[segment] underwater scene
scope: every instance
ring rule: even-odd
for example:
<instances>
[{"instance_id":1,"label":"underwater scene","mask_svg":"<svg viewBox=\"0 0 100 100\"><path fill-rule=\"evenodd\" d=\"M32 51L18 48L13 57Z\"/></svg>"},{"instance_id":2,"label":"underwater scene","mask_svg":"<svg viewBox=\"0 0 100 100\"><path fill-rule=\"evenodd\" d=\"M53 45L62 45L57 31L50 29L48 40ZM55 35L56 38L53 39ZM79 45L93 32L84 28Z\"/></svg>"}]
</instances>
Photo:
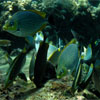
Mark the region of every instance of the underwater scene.
<instances>
[{"instance_id":1,"label":"underwater scene","mask_svg":"<svg viewBox=\"0 0 100 100\"><path fill-rule=\"evenodd\" d=\"M100 0L0 0L0 100L100 100Z\"/></svg>"}]
</instances>

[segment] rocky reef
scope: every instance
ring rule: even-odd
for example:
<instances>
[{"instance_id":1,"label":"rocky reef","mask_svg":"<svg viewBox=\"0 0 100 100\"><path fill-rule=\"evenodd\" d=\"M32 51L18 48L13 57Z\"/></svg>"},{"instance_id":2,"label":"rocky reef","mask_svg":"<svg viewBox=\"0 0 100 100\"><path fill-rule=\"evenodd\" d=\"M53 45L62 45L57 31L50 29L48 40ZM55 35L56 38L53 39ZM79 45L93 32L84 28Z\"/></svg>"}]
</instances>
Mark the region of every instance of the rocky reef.
<instances>
[{"instance_id":1,"label":"rocky reef","mask_svg":"<svg viewBox=\"0 0 100 100\"><path fill-rule=\"evenodd\" d=\"M96 64L97 64L97 69L94 69L93 74L94 75L91 75L92 79L88 82L90 83L84 90L80 90L81 92L76 91L74 95L71 91L71 89L73 82L73 76L69 82L68 77L69 76L66 76L60 79L52 79L46 82L42 88L38 89L36 89L36 87L34 83L29 80L26 82L18 78L16 80L13 85L6 90L2 91L4 90L0 87L0 98L4 99L5 100L9 98L11 100L17 99L19 100L23 100L24 97L25 99L26 100L33 100L31 99L38 100L71 100L78 99L76 100L93 99L99 99L99 94L100 84L97 83L100 79L99 75L100 74L96 74L97 71L99 73L98 68L100 71L99 65L100 67L100 63L96 63L98 61L99 62L100 60L100 0L1 0L0 3L0 39L8 39L12 41L10 47L0 47L2 48L8 52L8 54L11 54L14 50L15 49L21 48L21 50L23 49L26 43L25 38L21 37L17 37L12 35L7 32L3 31L2 27L3 27L4 23L16 12L19 11L32 10L36 10L47 13L46 14L46 19L47 19L49 23L42 32L46 35L47 39L48 42L49 40L49 44L52 44L59 48L66 47L66 44L70 43L70 42L73 38L76 39L79 44L78 48L79 48L80 52L82 50L81 47L87 48L90 46L92 49L92 57L88 62L84 61L80 63L86 63L92 66L92 64L96 66ZM24 71L29 74L28 70L28 66L30 61L30 56L32 56L31 52L27 57L27 61L25 65ZM2 87L4 81L3 74L4 73L0 72L0 86ZM51 73L48 71L46 72L50 73L44 75L48 75ZM7 67L4 68L8 68L8 64L4 66L7 66ZM87 74L84 71L83 73ZM16 56L18 52L17 51ZM86 65L85 66L87 69ZM97 90L96 92L94 91Z\"/></svg>"}]
</instances>

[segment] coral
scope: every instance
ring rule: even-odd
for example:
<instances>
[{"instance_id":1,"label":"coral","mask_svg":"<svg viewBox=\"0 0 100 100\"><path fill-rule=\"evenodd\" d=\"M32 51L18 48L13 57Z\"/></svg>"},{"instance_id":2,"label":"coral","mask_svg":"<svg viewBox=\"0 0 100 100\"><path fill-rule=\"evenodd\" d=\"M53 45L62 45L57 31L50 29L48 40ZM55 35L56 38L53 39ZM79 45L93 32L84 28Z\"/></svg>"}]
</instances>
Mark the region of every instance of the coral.
<instances>
[{"instance_id":1,"label":"coral","mask_svg":"<svg viewBox=\"0 0 100 100\"><path fill-rule=\"evenodd\" d=\"M83 6L87 7L89 4L88 0L78 0L78 2L79 6Z\"/></svg>"},{"instance_id":2,"label":"coral","mask_svg":"<svg viewBox=\"0 0 100 100\"><path fill-rule=\"evenodd\" d=\"M54 7L59 6L68 10L68 11L72 11L76 9L77 9L77 4L75 0L42 0L43 2L43 6L47 7L46 8L50 7Z\"/></svg>"},{"instance_id":3,"label":"coral","mask_svg":"<svg viewBox=\"0 0 100 100\"><path fill-rule=\"evenodd\" d=\"M64 8L70 11L76 10L78 5L77 4L75 0L57 0L56 3L60 5Z\"/></svg>"}]
</instances>

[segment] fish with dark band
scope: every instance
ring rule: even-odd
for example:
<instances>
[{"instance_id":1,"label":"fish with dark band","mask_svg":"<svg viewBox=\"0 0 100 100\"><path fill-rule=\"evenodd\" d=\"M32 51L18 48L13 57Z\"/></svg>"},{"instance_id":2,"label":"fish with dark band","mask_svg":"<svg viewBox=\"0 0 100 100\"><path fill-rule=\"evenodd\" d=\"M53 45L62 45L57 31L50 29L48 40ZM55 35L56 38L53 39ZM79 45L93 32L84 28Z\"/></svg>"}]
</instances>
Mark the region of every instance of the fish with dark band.
<instances>
[{"instance_id":1,"label":"fish with dark band","mask_svg":"<svg viewBox=\"0 0 100 100\"><path fill-rule=\"evenodd\" d=\"M49 46L47 42L46 44L44 40L40 45L37 55L36 62L35 60L34 74L34 83L36 84L37 88L41 87L45 82L44 83L45 72L46 74L47 64L46 66L47 62L47 54L48 48Z\"/></svg>"},{"instance_id":2,"label":"fish with dark band","mask_svg":"<svg viewBox=\"0 0 100 100\"><path fill-rule=\"evenodd\" d=\"M30 52L29 51L33 48L28 47L30 48L26 48L26 46L21 53L17 56L11 64L7 72L6 81L5 79L5 84L4 88L10 87L8 86L11 85L17 76L18 75L20 74L21 70L23 67L25 63L26 58L26 54Z\"/></svg>"}]
</instances>

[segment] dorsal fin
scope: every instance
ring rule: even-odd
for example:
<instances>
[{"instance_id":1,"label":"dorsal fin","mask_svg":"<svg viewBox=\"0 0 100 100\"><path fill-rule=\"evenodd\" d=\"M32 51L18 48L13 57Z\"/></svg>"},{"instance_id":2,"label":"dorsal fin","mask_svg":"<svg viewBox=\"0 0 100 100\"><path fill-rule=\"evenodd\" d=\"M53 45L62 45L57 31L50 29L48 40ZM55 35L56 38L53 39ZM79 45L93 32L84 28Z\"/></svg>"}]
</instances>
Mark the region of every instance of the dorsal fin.
<instances>
[{"instance_id":1,"label":"dorsal fin","mask_svg":"<svg viewBox=\"0 0 100 100\"><path fill-rule=\"evenodd\" d=\"M44 18L46 17L46 13L44 12L39 11L35 10L27 10L25 11L30 11L35 13L39 15Z\"/></svg>"}]
</instances>

